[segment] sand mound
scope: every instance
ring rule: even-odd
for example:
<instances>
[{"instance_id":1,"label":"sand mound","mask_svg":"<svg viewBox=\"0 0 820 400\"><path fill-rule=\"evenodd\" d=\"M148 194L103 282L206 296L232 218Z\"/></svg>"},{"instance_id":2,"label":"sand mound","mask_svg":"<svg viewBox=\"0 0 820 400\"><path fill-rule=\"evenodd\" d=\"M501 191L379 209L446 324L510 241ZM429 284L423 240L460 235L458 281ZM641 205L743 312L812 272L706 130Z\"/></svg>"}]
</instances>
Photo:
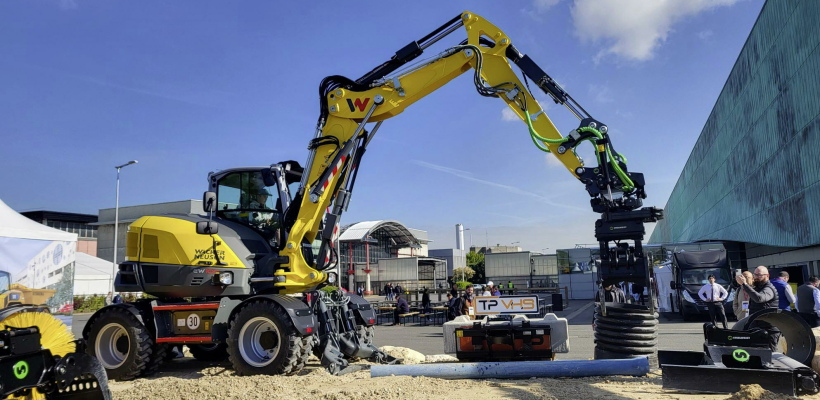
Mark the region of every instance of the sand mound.
<instances>
[{"instance_id":1,"label":"sand mound","mask_svg":"<svg viewBox=\"0 0 820 400\"><path fill-rule=\"evenodd\" d=\"M417 364L425 362L425 356L419 352L405 347L384 346L380 348L380 350L391 356L398 358L403 359L402 364Z\"/></svg>"},{"instance_id":2,"label":"sand mound","mask_svg":"<svg viewBox=\"0 0 820 400\"><path fill-rule=\"evenodd\" d=\"M760 385L754 384L749 385L742 385L740 391L732 395L728 400L790 400L796 398L781 394L776 394L764 389Z\"/></svg>"}]
</instances>

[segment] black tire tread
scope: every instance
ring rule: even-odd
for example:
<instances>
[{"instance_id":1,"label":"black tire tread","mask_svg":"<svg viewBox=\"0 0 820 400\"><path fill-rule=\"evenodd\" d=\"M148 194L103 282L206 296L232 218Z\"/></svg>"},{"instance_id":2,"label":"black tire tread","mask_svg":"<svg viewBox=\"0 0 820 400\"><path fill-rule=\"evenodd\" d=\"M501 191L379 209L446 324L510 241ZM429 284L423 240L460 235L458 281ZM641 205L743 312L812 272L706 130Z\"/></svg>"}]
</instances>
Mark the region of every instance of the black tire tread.
<instances>
[{"instance_id":1,"label":"black tire tread","mask_svg":"<svg viewBox=\"0 0 820 400\"><path fill-rule=\"evenodd\" d=\"M133 326L124 328L128 329L133 328L136 333L135 339L137 343L137 352L132 363L125 370L117 372L106 370L106 373L110 379L115 379L121 381L126 381L135 379L143 374L148 366L153 352L152 348L154 342L143 324L139 322L133 314L126 310L121 308L112 308L101 313L98 317L93 320L89 335L89 345L86 352L91 356L96 357L94 353L94 334L98 333L96 327L103 326L106 321L116 316L123 318Z\"/></svg>"},{"instance_id":2,"label":"black tire tread","mask_svg":"<svg viewBox=\"0 0 820 400\"><path fill-rule=\"evenodd\" d=\"M304 367L306 358L303 353L307 350L304 345L303 338L299 335L286 311L277 304L262 300L258 300L245 305L237 312L230 322L228 332L228 348L229 359L235 370L240 375L256 375L260 374L283 375L292 375L297 373ZM270 314L284 326L284 330L280 339L283 346L286 353L282 362L278 364L274 363L262 368L256 368L245 364L238 349L233 347L232 343L239 343L236 337L242 328L236 322L246 313L255 316Z\"/></svg>"}]
</instances>

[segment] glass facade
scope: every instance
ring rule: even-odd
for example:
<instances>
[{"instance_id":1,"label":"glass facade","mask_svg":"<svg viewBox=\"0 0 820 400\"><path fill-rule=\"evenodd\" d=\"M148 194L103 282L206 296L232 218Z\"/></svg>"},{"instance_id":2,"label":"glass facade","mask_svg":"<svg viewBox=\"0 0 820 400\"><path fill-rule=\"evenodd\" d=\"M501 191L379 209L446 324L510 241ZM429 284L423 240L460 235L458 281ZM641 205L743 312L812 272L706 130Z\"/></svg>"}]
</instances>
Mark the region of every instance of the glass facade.
<instances>
[{"instance_id":1,"label":"glass facade","mask_svg":"<svg viewBox=\"0 0 820 400\"><path fill-rule=\"evenodd\" d=\"M47 226L64 231L78 234L78 238L97 238L97 226L81 223L50 220L46 222Z\"/></svg>"},{"instance_id":2,"label":"glass facade","mask_svg":"<svg viewBox=\"0 0 820 400\"><path fill-rule=\"evenodd\" d=\"M709 240L732 241L782 247L804 247L820 244L820 163L817 155L820 148L820 63L820 23L820 0L771 0L766 2L685 165L665 208L665 219L658 222L650 238L649 243L697 242Z\"/></svg>"}]
</instances>

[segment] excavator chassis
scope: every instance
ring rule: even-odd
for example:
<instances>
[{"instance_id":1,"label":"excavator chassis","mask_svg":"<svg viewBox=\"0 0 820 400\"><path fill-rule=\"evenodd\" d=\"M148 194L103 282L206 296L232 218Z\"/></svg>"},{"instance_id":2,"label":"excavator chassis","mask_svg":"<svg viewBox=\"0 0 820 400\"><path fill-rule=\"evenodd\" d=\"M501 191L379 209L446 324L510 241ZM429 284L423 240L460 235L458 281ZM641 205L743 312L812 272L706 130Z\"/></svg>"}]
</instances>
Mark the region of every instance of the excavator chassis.
<instances>
[{"instance_id":1,"label":"excavator chassis","mask_svg":"<svg viewBox=\"0 0 820 400\"><path fill-rule=\"evenodd\" d=\"M311 291L300 297L274 294L259 295L242 298L225 297L211 301L173 301L145 300L108 306L96 312L89 320L83 331L83 336L89 343L88 354L99 358L111 378L127 380L156 372L173 346L188 345L196 358L211 361L230 360L237 372L242 375L265 374L295 374L303 368L311 354L315 354L330 373L338 374L352 371L349 360L360 358L382 363L395 363L395 359L378 350L371 342L375 313L370 304L363 298L338 291L328 294L323 291ZM141 337L140 345L123 343L124 332L135 332ZM109 344L117 339L120 346Z\"/></svg>"}]
</instances>

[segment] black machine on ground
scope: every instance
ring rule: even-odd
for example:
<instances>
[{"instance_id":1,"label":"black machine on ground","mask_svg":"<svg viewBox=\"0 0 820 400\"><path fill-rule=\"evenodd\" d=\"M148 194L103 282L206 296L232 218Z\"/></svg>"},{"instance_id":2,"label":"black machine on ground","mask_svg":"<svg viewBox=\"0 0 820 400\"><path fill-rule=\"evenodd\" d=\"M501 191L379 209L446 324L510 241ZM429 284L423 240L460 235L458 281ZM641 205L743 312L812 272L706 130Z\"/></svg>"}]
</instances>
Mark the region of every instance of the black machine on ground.
<instances>
[{"instance_id":1,"label":"black machine on ground","mask_svg":"<svg viewBox=\"0 0 820 400\"><path fill-rule=\"evenodd\" d=\"M8 397L39 398L66 400L111 400L107 377L99 361L85 353L83 340L73 341L73 337L63 324L53 316L40 310L37 306L15 305L0 310L0 400Z\"/></svg>"},{"instance_id":2,"label":"black machine on ground","mask_svg":"<svg viewBox=\"0 0 820 400\"><path fill-rule=\"evenodd\" d=\"M766 390L791 396L817 394L820 390L820 376L810 367L816 344L811 328L796 314L776 309L764 309L742 320L729 330L719 329L710 323L704 324L704 352L684 351L658 351L658 360L663 373L663 388L704 392L727 393L738 392L740 385L758 384ZM763 329L755 327L756 320L773 325L782 331L788 346L787 354L771 351L769 333Z\"/></svg>"},{"instance_id":3,"label":"black machine on ground","mask_svg":"<svg viewBox=\"0 0 820 400\"><path fill-rule=\"evenodd\" d=\"M675 290L676 307L687 322L697 315L708 314L708 307L698 295L699 290L708 282L708 275L715 275L716 283L724 287L729 294L724 303L724 309L727 317L732 317L734 312L732 305L736 291L733 287L732 271L727 259L726 250L710 250L706 251L681 252L673 254L672 266L673 280L670 284L671 289Z\"/></svg>"}]
</instances>

